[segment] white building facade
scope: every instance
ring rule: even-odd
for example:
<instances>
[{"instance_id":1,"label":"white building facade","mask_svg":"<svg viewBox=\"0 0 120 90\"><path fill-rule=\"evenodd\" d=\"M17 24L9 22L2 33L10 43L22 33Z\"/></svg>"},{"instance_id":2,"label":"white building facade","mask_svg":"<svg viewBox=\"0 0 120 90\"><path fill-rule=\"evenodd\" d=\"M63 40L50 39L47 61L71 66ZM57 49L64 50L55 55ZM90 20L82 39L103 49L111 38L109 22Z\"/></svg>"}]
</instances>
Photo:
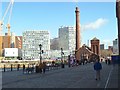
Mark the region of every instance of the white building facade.
<instances>
[{"instance_id":1,"label":"white building facade","mask_svg":"<svg viewBox=\"0 0 120 90\"><path fill-rule=\"evenodd\" d=\"M50 35L48 31L32 30L34 31L27 31L23 32L23 45L22 50L23 54L22 54L24 59L39 59L40 58L40 54L38 53L40 53L40 49L39 44L43 45L42 46L42 50L45 52L42 54L42 59L46 59L49 58L50 44Z\"/></svg>"},{"instance_id":2,"label":"white building facade","mask_svg":"<svg viewBox=\"0 0 120 90\"><path fill-rule=\"evenodd\" d=\"M76 35L75 32L76 34L75 27L71 26L66 26L64 27L60 27L59 30L59 44L61 45L58 45L62 48L64 49L62 50L67 50L71 51L71 52L75 50L76 39Z\"/></svg>"},{"instance_id":3,"label":"white building facade","mask_svg":"<svg viewBox=\"0 0 120 90\"><path fill-rule=\"evenodd\" d=\"M113 42L113 54L118 54L118 39L115 39Z\"/></svg>"},{"instance_id":4,"label":"white building facade","mask_svg":"<svg viewBox=\"0 0 120 90\"><path fill-rule=\"evenodd\" d=\"M50 59L55 60L57 59L61 59L61 50L50 50ZM69 55L73 53L69 51L71 50L63 50L63 55L62 53L63 58L68 56Z\"/></svg>"}]
</instances>

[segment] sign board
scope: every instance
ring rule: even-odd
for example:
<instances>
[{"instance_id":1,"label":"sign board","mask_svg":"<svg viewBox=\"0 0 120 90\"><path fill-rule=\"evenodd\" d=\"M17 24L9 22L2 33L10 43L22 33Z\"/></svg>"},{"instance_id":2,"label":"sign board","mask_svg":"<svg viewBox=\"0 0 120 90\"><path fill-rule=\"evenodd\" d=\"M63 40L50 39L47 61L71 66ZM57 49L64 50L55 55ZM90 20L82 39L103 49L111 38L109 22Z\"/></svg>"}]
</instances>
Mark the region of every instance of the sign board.
<instances>
[{"instance_id":1,"label":"sign board","mask_svg":"<svg viewBox=\"0 0 120 90\"><path fill-rule=\"evenodd\" d=\"M18 48L5 48L4 51L4 56L7 57L18 57Z\"/></svg>"}]
</instances>

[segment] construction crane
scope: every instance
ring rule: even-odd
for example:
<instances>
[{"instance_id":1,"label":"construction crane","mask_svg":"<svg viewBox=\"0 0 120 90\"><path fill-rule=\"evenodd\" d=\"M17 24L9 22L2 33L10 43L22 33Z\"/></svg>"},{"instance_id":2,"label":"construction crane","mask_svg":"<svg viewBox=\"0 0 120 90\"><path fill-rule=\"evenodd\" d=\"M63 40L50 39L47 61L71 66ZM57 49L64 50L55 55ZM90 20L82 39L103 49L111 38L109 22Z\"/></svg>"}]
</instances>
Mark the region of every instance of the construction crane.
<instances>
[{"instance_id":1,"label":"construction crane","mask_svg":"<svg viewBox=\"0 0 120 90\"><path fill-rule=\"evenodd\" d=\"M13 3L14 5L14 0L10 0L10 1L7 8L6 9L5 13L3 15L2 19L0 21L0 55L2 51L2 46L3 48L2 44L3 42L2 29L4 24L4 20L6 16L8 13L9 12L10 12L8 16L8 20L7 24L8 34L7 35L9 36L8 39L8 43L7 41L8 45L10 44L10 21L12 13ZM9 47L9 46L8 46L8 47Z\"/></svg>"},{"instance_id":2,"label":"construction crane","mask_svg":"<svg viewBox=\"0 0 120 90\"><path fill-rule=\"evenodd\" d=\"M8 11L10 11L7 24L8 34L9 37L10 35L10 21L12 13L13 3L14 5L14 0L10 0L10 2L3 16L1 21L0 22L0 26L1 24L0 29L1 27L0 31L1 33L0 34L2 34L2 27L4 23L4 20L6 16L8 13Z\"/></svg>"}]
</instances>

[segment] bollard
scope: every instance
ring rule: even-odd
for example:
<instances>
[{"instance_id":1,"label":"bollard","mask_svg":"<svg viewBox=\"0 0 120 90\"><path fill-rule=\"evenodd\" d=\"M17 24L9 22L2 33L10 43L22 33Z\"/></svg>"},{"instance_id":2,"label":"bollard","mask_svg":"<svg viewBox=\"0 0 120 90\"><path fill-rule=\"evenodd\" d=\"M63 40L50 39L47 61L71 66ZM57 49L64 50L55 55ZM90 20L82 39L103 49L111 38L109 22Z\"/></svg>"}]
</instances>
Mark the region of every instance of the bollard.
<instances>
[{"instance_id":1,"label":"bollard","mask_svg":"<svg viewBox=\"0 0 120 90\"><path fill-rule=\"evenodd\" d=\"M11 72L12 70L12 63L11 65Z\"/></svg>"},{"instance_id":2,"label":"bollard","mask_svg":"<svg viewBox=\"0 0 120 90\"><path fill-rule=\"evenodd\" d=\"M4 73L5 71L5 64L4 66Z\"/></svg>"},{"instance_id":3,"label":"bollard","mask_svg":"<svg viewBox=\"0 0 120 90\"><path fill-rule=\"evenodd\" d=\"M25 70L25 65L23 63L23 74Z\"/></svg>"},{"instance_id":4,"label":"bollard","mask_svg":"<svg viewBox=\"0 0 120 90\"><path fill-rule=\"evenodd\" d=\"M18 63L17 70L18 72L19 70L19 65Z\"/></svg>"}]
</instances>

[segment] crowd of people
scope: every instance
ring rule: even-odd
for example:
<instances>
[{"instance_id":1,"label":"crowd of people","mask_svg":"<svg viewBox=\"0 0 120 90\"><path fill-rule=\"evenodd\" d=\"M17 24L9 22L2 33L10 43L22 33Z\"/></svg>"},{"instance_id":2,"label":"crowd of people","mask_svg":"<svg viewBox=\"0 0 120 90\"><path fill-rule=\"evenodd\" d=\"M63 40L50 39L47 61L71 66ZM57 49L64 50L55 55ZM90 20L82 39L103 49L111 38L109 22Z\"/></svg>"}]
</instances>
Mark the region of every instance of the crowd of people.
<instances>
[{"instance_id":1,"label":"crowd of people","mask_svg":"<svg viewBox=\"0 0 120 90\"><path fill-rule=\"evenodd\" d=\"M80 60L76 60L75 56L69 55L68 58L68 66L71 67L81 65L87 64L88 62L89 61L85 58Z\"/></svg>"},{"instance_id":2,"label":"crowd of people","mask_svg":"<svg viewBox=\"0 0 120 90\"><path fill-rule=\"evenodd\" d=\"M41 73L45 73L46 67L46 62L44 62L37 65L33 64L31 64L29 65L28 63L28 67L25 67L24 63L23 66L23 73L27 72L26 73L32 72L30 73L34 72L35 69L37 74L38 72Z\"/></svg>"}]
</instances>

